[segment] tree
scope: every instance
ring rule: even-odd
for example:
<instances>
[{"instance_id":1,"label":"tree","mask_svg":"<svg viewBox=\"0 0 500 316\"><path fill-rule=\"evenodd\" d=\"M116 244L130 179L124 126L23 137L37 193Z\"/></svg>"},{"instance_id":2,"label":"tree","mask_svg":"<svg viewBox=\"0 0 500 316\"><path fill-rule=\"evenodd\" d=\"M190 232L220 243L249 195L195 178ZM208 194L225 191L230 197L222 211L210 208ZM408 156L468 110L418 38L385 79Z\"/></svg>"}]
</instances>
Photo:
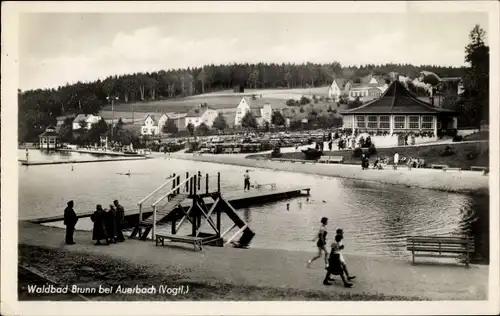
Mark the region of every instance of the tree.
<instances>
[{"instance_id":1,"label":"tree","mask_svg":"<svg viewBox=\"0 0 500 316\"><path fill-rule=\"evenodd\" d=\"M272 114L271 123L276 126L282 126L285 124L285 120L281 112L279 111L274 111Z\"/></svg>"},{"instance_id":2,"label":"tree","mask_svg":"<svg viewBox=\"0 0 500 316\"><path fill-rule=\"evenodd\" d=\"M218 113L218 116L214 119L213 126L215 128L220 131L222 131L227 128L227 123L225 118L222 113Z\"/></svg>"},{"instance_id":3,"label":"tree","mask_svg":"<svg viewBox=\"0 0 500 316\"><path fill-rule=\"evenodd\" d=\"M209 128L203 121L196 129L196 134L200 136L204 136L208 134L209 130Z\"/></svg>"},{"instance_id":4,"label":"tree","mask_svg":"<svg viewBox=\"0 0 500 316\"><path fill-rule=\"evenodd\" d=\"M257 128L257 121L256 119L251 112L252 111L248 111L244 116L242 119L241 123L242 127L247 128Z\"/></svg>"},{"instance_id":5,"label":"tree","mask_svg":"<svg viewBox=\"0 0 500 316\"><path fill-rule=\"evenodd\" d=\"M193 124L191 122L187 124L186 128L189 134L192 136L194 135L195 128Z\"/></svg>"},{"instance_id":6,"label":"tree","mask_svg":"<svg viewBox=\"0 0 500 316\"><path fill-rule=\"evenodd\" d=\"M72 122L73 122L72 118L69 117L65 119L63 124L60 129L58 133L61 140L67 142L72 142L73 140L73 129Z\"/></svg>"},{"instance_id":7,"label":"tree","mask_svg":"<svg viewBox=\"0 0 500 316\"><path fill-rule=\"evenodd\" d=\"M175 124L174 120L170 119L168 119L164 125L162 127L162 133L168 134L168 133L172 134L176 134L178 131L177 125Z\"/></svg>"},{"instance_id":8,"label":"tree","mask_svg":"<svg viewBox=\"0 0 500 316\"><path fill-rule=\"evenodd\" d=\"M304 96L302 96L300 100L300 104L303 105L309 104L311 101L310 99Z\"/></svg>"},{"instance_id":9,"label":"tree","mask_svg":"<svg viewBox=\"0 0 500 316\"><path fill-rule=\"evenodd\" d=\"M457 110L461 113L461 118L465 118L469 124L480 127L481 121L489 122L489 47L485 45L485 40L486 32L477 24L469 34L470 43L465 48L465 61L469 64L464 81L464 89L463 98L457 104Z\"/></svg>"},{"instance_id":10,"label":"tree","mask_svg":"<svg viewBox=\"0 0 500 316\"><path fill-rule=\"evenodd\" d=\"M356 97L354 100L349 102L348 105L348 109L351 109L356 108L362 105L362 102L361 102L359 97Z\"/></svg>"}]
</instances>

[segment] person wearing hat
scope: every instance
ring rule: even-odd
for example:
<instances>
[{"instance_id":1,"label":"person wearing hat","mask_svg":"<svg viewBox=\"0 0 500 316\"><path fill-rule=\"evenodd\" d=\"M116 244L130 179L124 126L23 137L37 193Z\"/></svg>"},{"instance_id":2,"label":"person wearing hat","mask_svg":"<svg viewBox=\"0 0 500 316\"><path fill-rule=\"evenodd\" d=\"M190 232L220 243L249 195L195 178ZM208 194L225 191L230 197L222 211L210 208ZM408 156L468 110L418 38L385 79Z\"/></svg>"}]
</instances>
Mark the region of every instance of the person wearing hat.
<instances>
[{"instance_id":1,"label":"person wearing hat","mask_svg":"<svg viewBox=\"0 0 500 316\"><path fill-rule=\"evenodd\" d=\"M107 239L108 237L105 224L107 215L105 211L99 203L97 206L96 204L96 211L91 215L91 219L93 222L93 229L92 240L96 240L96 244L94 245L101 245L100 241L105 240L107 245L109 245L109 243Z\"/></svg>"},{"instance_id":2,"label":"person wearing hat","mask_svg":"<svg viewBox=\"0 0 500 316\"><path fill-rule=\"evenodd\" d=\"M116 208L116 237L118 242L122 242L126 240L125 239L122 231L123 227L124 219L124 210L123 206L119 204L118 200L114 200L113 203Z\"/></svg>"},{"instance_id":3,"label":"person wearing hat","mask_svg":"<svg viewBox=\"0 0 500 316\"><path fill-rule=\"evenodd\" d=\"M74 239L73 241L73 236L76 224L78 220L78 218L73 208L74 204L75 203L71 200L71 201L67 202L67 206L64 211L64 225L66 225L66 232L65 243L69 245L75 244Z\"/></svg>"}]
</instances>

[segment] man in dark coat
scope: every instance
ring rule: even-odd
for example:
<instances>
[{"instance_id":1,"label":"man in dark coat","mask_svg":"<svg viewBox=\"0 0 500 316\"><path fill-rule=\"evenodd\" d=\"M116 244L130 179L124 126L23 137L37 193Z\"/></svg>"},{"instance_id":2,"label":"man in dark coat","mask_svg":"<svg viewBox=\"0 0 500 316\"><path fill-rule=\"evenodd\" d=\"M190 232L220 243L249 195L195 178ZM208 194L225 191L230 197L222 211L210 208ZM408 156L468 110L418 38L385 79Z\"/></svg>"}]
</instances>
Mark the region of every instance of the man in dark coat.
<instances>
[{"instance_id":1,"label":"man in dark coat","mask_svg":"<svg viewBox=\"0 0 500 316\"><path fill-rule=\"evenodd\" d=\"M105 212L100 204L99 203L96 207L96 211L92 214L91 219L93 222L93 231L92 240L96 240L96 245L101 245L100 241L102 240L106 240L106 244L110 245L109 244L107 240L108 236L107 235L105 223L106 217L106 212Z\"/></svg>"},{"instance_id":2,"label":"man in dark coat","mask_svg":"<svg viewBox=\"0 0 500 316\"><path fill-rule=\"evenodd\" d=\"M74 203L72 200L67 203L67 206L64 211L64 225L66 225L66 236L65 240L66 244L70 245L75 244L74 239L73 241L73 236L76 224L78 220L78 218L74 210L73 209Z\"/></svg>"},{"instance_id":3,"label":"man in dark coat","mask_svg":"<svg viewBox=\"0 0 500 316\"><path fill-rule=\"evenodd\" d=\"M115 205L110 205L110 210L106 212L106 219L105 221L106 229L108 237L108 242L111 243L116 243L116 210L114 206Z\"/></svg>"},{"instance_id":4,"label":"man in dark coat","mask_svg":"<svg viewBox=\"0 0 500 316\"><path fill-rule=\"evenodd\" d=\"M119 204L118 200L114 200L114 204L116 208L116 230L117 242L121 242L125 241L122 230L123 229L124 219L124 210L123 206Z\"/></svg>"}]
</instances>

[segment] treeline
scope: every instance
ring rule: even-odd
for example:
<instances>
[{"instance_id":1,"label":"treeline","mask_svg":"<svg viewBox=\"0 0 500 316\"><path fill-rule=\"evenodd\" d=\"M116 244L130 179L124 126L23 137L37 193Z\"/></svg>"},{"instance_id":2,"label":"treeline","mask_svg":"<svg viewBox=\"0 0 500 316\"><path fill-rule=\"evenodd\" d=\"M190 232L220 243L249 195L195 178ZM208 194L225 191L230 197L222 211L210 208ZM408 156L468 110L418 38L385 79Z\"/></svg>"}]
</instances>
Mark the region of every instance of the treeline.
<instances>
[{"instance_id":1,"label":"treeline","mask_svg":"<svg viewBox=\"0 0 500 316\"><path fill-rule=\"evenodd\" d=\"M55 123L57 116L73 113L96 113L113 98L117 106L122 103L170 99L232 88L239 85L248 88L282 88L315 87L331 84L333 78L361 78L370 74L387 75L391 70L415 78L421 70L432 71L443 77L462 76L464 72L462 68L442 67L430 65L418 66L407 64L366 65L359 67L342 67L340 63L334 62L327 64L316 64L312 63L300 64L251 64L207 65L202 67L114 76L92 82L68 84L54 89L41 89L19 92L19 140L23 141L35 138L47 126Z\"/></svg>"}]
</instances>

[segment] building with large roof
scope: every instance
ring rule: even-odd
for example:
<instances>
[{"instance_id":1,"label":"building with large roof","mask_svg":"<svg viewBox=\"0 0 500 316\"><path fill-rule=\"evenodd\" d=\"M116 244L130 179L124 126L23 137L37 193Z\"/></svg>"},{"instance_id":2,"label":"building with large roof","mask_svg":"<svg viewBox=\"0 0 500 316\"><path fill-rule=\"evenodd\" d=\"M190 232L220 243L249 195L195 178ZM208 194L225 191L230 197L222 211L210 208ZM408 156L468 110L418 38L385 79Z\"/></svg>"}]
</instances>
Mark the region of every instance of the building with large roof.
<instances>
[{"instance_id":1,"label":"building with large roof","mask_svg":"<svg viewBox=\"0 0 500 316\"><path fill-rule=\"evenodd\" d=\"M437 139L438 131L444 130L457 129L457 114L452 110L436 107L431 104L417 98L398 80L394 80L383 94L378 98L355 108L339 111L343 116L343 127L359 133L367 133L383 137L379 140L385 145L396 145L401 144L401 135L407 135L411 133L421 135L426 135L426 141L431 141Z\"/></svg>"}]
</instances>

